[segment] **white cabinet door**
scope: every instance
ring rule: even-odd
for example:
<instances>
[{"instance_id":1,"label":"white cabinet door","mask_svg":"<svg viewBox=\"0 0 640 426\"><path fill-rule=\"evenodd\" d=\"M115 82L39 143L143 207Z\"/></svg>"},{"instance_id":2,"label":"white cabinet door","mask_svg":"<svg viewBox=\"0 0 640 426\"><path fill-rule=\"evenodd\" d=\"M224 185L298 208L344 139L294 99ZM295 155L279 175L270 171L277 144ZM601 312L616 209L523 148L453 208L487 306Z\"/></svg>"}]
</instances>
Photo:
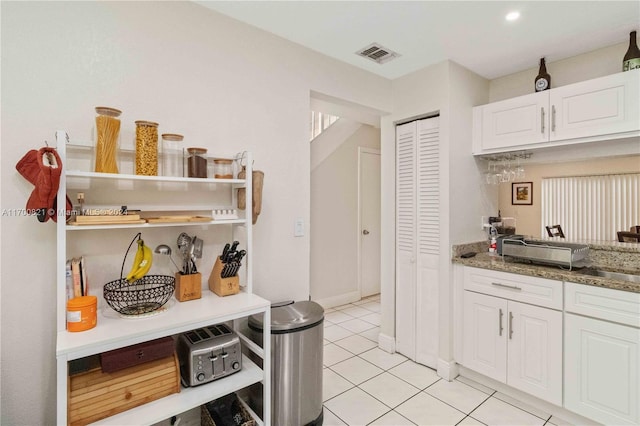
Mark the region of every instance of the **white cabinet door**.
<instances>
[{"instance_id":1,"label":"white cabinet door","mask_svg":"<svg viewBox=\"0 0 640 426\"><path fill-rule=\"evenodd\" d=\"M544 142L548 142L549 134L548 118L549 114L549 91L535 93L474 108L474 127L476 128L474 138L474 153L498 151L508 148L516 147ZM479 138L481 146L476 146Z\"/></svg>"},{"instance_id":2,"label":"white cabinet door","mask_svg":"<svg viewBox=\"0 0 640 426\"><path fill-rule=\"evenodd\" d=\"M464 291L464 333L463 359L465 367L505 383L507 378L507 329L506 325L507 301L503 299L472 292Z\"/></svg>"},{"instance_id":3,"label":"white cabinet door","mask_svg":"<svg viewBox=\"0 0 640 426\"><path fill-rule=\"evenodd\" d=\"M639 108L640 96L640 71L629 71L557 88L550 90L551 126L550 140L555 141L640 130L640 112Z\"/></svg>"},{"instance_id":4,"label":"white cabinet door","mask_svg":"<svg viewBox=\"0 0 640 426\"><path fill-rule=\"evenodd\" d=\"M507 379L507 384L542 399L557 405L562 405L562 312L516 302L509 301L507 319L508 324Z\"/></svg>"},{"instance_id":5,"label":"white cabinet door","mask_svg":"<svg viewBox=\"0 0 640 426\"><path fill-rule=\"evenodd\" d=\"M565 383L564 390L565 408L584 416L605 424L626 425L640 425L640 329L566 313L565 320Z\"/></svg>"}]
</instances>

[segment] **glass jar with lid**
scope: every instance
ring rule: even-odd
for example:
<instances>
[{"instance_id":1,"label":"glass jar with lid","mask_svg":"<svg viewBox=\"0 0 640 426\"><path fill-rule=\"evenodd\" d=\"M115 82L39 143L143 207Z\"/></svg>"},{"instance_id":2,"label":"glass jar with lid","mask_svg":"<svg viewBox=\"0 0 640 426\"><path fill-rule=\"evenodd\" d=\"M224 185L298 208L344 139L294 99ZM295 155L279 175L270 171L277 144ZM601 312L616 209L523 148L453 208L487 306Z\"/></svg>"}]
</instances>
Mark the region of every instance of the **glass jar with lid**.
<instances>
[{"instance_id":1,"label":"glass jar with lid","mask_svg":"<svg viewBox=\"0 0 640 426\"><path fill-rule=\"evenodd\" d=\"M214 166L213 165L214 174L214 178L219 179L233 179L233 169L232 165L233 161L232 159L217 158L213 160Z\"/></svg>"},{"instance_id":2,"label":"glass jar with lid","mask_svg":"<svg viewBox=\"0 0 640 426\"><path fill-rule=\"evenodd\" d=\"M96 107L95 110L98 115L95 120L96 124L96 129L95 162L94 171L104 173L118 173L118 167L117 160L120 126L120 122L119 118L121 111L115 108L103 107Z\"/></svg>"},{"instance_id":3,"label":"glass jar with lid","mask_svg":"<svg viewBox=\"0 0 640 426\"><path fill-rule=\"evenodd\" d=\"M158 123L147 121L135 121L136 127L135 166L135 175L157 176L158 164Z\"/></svg>"},{"instance_id":4,"label":"glass jar with lid","mask_svg":"<svg viewBox=\"0 0 640 426\"><path fill-rule=\"evenodd\" d=\"M207 159L206 155L208 150L204 148L192 147L187 149L188 154L189 154L187 162L188 166L188 177L197 178L207 178Z\"/></svg>"},{"instance_id":5,"label":"glass jar with lid","mask_svg":"<svg viewBox=\"0 0 640 426\"><path fill-rule=\"evenodd\" d=\"M161 134L162 142L161 148L162 162L162 166L161 171L163 176L178 177L184 177L183 157L182 142L184 138L183 135L177 134Z\"/></svg>"}]
</instances>

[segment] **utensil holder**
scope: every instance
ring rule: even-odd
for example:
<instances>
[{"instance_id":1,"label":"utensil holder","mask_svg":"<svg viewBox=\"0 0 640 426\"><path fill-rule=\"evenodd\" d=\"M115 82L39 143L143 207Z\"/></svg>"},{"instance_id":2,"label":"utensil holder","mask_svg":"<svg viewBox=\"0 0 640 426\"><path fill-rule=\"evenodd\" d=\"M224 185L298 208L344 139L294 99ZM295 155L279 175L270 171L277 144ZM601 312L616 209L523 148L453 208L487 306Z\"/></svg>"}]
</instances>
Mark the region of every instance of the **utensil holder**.
<instances>
[{"instance_id":1,"label":"utensil holder","mask_svg":"<svg viewBox=\"0 0 640 426\"><path fill-rule=\"evenodd\" d=\"M224 265L219 256L217 258L208 281L210 291L211 291L220 296L225 296L235 294L239 292L239 279L238 275L230 277L224 278L221 277L221 273Z\"/></svg>"},{"instance_id":2,"label":"utensil holder","mask_svg":"<svg viewBox=\"0 0 640 426\"><path fill-rule=\"evenodd\" d=\"M202 277L201 273L197 273L185 275L178 271L175 275L176 288L175 289L175 296L178 301L182 302L201 298L201 285Z\"/></svg>"}]
</instances>

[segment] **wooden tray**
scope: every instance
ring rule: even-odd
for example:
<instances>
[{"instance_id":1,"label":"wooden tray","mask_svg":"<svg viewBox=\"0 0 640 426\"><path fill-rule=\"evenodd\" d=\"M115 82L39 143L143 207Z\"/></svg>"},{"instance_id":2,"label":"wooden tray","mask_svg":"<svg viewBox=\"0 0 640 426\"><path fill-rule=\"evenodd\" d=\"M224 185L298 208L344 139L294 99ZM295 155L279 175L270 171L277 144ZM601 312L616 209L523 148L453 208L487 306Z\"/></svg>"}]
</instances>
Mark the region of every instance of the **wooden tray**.
<instances>
[{"instance_id":1,"label":"wooden tray","mask_svg":"<svg viewBox=\"0 0 640 426\"><path fill-rule=\"evenodd\" d=\"M134 220L128 219L130 220L106 220L87 222L80 222L82 223L74 222L69 222L68 225L75 226L80 226L103 225L109 225L132 224L143 224L147 222L143 219ZM127 216L122 216L125 217Z\"/></svg>"},{"instance_id":2,"label":"wooden tray","mask_svg":"<svg viewBox=\"0 0 640 426\"><path fill-rule=\"evenodd\" d=\"M145 219L149 223L167 223L190 222L209 222L213 220L212 217L202 216L197 216L180 215L176 216L164 216L149 218Z\"/></svg>"},{"instance_id":3,"label":"wooden tray","mask_svg":"<svg viewBox=\"0 0 640 426\"><path fill-rule=\"evenodd\" d=\"M94 224L98 222L102 222L117 223L127 222L141 219L139 214L131 214L129 215L79 215L75 216L74 224Z\"/></svg>"}]
</instances>

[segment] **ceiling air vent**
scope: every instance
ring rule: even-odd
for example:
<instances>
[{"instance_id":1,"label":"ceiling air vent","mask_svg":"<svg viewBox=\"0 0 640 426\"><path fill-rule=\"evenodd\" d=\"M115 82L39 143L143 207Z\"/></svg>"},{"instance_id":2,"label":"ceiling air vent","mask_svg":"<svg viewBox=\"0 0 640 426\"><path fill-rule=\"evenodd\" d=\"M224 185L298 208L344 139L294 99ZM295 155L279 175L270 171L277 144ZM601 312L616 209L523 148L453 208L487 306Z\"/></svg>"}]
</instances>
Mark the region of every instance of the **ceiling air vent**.
<instances>
[{"instance_id":1,"label":"ceiling air vent","mask_svg":"<svg viewBox=\"0 0 640 426\"><path fill-rule=\"evenodd\" d=\"M372 43L364 48L360 49L355 53L358 55L369 59L379 64L383 64L396 58L401 55L376 43Z\"/></svg>"}]
</instances>

